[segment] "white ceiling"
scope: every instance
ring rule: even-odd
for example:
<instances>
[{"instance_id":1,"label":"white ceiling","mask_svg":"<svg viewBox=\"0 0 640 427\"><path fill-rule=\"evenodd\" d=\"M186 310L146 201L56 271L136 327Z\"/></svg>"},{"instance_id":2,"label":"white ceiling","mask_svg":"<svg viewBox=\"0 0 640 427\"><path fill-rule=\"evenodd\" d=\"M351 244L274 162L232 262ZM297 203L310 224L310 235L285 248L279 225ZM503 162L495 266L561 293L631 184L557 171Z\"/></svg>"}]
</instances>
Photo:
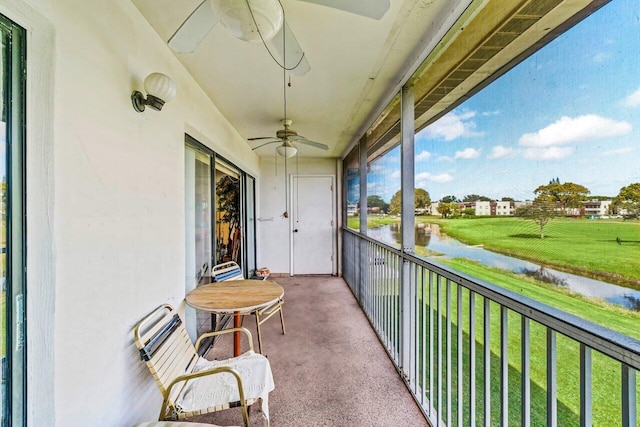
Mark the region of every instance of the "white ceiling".
<instances>
[{"instance_id":1,"label":"white ceiling","mask_svg":"<svg viewBox=\"0 0 640 427\"><path fill-rule=\"evenodd\" d=\"M286 19L308 59L311 69L305 76L291 76L291 87L287 89L287 117L293 120L292 128L308 139L326 144L330 147L328 152L299 144L299 156L339 157L350 143L357 139L390 99L438 30L442 22L451 18L452 1L446 0L391 0L391 9L379 21L314 4L295 0L281 0L286 13ZM175 54L243 138L275 135L284 114L283 85L283 71L271 58L263 45L245 42L231 36L222 24L217 24L193 54ZM199 5L201 0L131 0L163 39L167 40L194 9ZM259 155L273 157L275 144L256 150ZM260 141L248 142L252 148L259 145Z\"/></svg>"}]
</instances>

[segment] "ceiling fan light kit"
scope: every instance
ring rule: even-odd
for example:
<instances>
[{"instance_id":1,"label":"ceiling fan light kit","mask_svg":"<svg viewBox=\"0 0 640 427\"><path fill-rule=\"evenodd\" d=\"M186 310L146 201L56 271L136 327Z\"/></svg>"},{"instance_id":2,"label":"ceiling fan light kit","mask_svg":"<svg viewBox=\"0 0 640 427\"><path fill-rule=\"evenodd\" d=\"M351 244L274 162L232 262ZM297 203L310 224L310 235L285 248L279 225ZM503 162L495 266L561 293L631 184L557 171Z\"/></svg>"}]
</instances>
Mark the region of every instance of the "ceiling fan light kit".
<instances>
[{"instance_id":1,"label":"ceiling fan light kit","mask_svg":"<svg viewBox=\"0 0 640 427\"><path fill-rule=\"evenodd\" d=\"M297 148L296 148L287 140L285 140L281 146L276 147L277 154L283 157L288 158L294 157L297 153Z\"/></svg>"},{"instance_id":2,"label":"ceiling fan light kit","mask_svg":"<svg viewBox=\"0 0 640 427\"><path fill-rule=\"evenodd\" d=\"M214 12L232 35L237 38L245 41L254 42L258 42L270 40L278 33L282 27L284 19L283 11L277 0L211 0L211 6Z\"/></svg>"}]
</instances>

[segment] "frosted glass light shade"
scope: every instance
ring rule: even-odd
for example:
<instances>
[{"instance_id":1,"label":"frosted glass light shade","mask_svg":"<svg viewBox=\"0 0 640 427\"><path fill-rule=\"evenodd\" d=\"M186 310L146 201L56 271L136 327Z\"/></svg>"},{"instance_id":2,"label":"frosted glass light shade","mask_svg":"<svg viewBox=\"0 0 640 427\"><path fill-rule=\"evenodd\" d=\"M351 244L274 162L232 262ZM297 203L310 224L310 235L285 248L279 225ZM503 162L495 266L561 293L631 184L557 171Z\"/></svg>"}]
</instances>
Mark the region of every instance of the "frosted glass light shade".
<instances>
[{"instance_id":1,"label":"frosted glass light shade","mask_svg":"<svg viewBox=\"0 0 640 427\"><path fill-rule=\"evenodd\" d=\"M290 145L283 145L277 147L276 150L279 155L283 157L290 158L296 155L298 150L294 147Z\"/></svg>"},{"instance_id":2,"label":"frosted glass light shade","mask_svg":"<svg viewBox=\"0 0 640 427\"><path fill-rule=\"evenodd\" d=\"M174 99L176 95L176 88L174 82L167 76L161 73L151 73L144 79L144 87L147 94L164 101L164 102L168 102Z\"/></svg>"},{"instance_id":3,"label":"frosted glass light shade","mask_svg":"<svg viewBox=\"0 0 640 427\"><path fill-rule=\"evenodd\" d=\"M257 42L261 41L260 32L265 41L272 39L282 27L284 19L282 8L277 0L249 0L250 11L245 1L231 0L212 0L211 5L213 10L216 15L234 37L243 40L253 42ZM258 33L255 23L257 23L260 33Z\"/></svg>"},{"instance_id":4,"label":"frosted glass light shade","mask_svg":"<svg viewBox=\"0 0 640 427\"><path fill-rule=\"evenodd\" d=\"M151 73L144 79L144 88L147 93L146 99L142 92L134 90L131 95L131 99L134 110L138 112L144 112L147 106L153 110L160 111L166 102L173 100L176 95L176 87L172 80L167 76L161 73Z\"/></svg>"}]
</instances>

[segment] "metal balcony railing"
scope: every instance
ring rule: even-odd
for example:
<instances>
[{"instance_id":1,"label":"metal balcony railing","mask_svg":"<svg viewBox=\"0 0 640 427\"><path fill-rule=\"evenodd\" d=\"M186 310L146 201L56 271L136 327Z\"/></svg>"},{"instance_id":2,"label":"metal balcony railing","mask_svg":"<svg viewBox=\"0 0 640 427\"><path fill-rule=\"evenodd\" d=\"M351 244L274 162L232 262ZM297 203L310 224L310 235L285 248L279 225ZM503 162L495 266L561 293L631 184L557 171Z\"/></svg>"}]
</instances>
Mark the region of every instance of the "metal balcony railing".
<instances>
[{"instance_id":1,"label":"metal balcony railing","mask_svg":"<svg viewBox=\"0 0 640 427\"><path fill-rule=\"evenodd\" d=\"M640 392L636 379L640 364L640 341L488 283L457 273L345 228L343 235L343 275L391 358L431 424L435 426L516 425L574 425L589 426L594 423L594 411L599 412L603 406L615 406L615 417L607 418L607 425L638 426L637 409Z\"/></svg>"}]
</instances>

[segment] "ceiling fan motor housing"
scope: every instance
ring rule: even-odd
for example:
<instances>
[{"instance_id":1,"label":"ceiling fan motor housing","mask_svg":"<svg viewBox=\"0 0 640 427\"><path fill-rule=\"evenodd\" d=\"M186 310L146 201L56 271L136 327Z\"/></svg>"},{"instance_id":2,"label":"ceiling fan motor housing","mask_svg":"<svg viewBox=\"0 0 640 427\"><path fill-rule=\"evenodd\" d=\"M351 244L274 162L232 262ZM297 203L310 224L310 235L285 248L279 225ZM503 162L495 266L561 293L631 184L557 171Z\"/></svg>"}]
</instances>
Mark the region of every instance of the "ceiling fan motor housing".
<instances>
[{"instance_id":1,"label":"ceiling fan motor housing","mask_svg":"<svg viewBox=\"0 0 640 427\"><path fill-rule=\"evenodd\" d=\"M299 134L294 130L290 129L286 126L285 129L278 130L276 133L277 138L282 139L287 139L294 136L296 136Z\"/></svg>"}]
</instances>

